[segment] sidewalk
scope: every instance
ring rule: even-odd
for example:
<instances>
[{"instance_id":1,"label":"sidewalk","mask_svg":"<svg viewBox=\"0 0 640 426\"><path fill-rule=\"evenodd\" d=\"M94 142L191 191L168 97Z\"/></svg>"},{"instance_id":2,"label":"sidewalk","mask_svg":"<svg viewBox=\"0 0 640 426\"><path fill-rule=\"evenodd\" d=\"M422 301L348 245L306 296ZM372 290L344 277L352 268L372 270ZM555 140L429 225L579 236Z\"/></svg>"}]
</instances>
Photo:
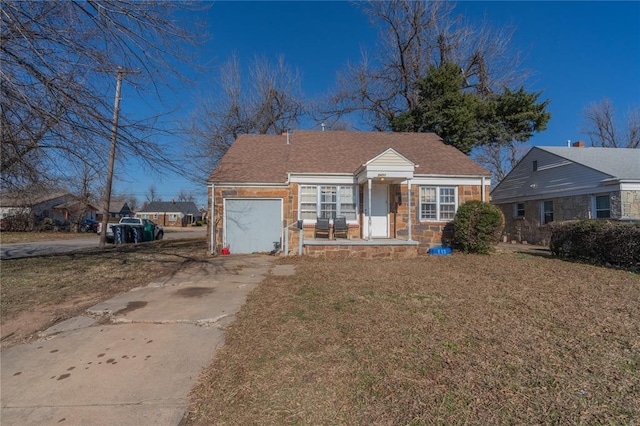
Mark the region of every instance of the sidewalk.
<instances>
[{"instance_id":1,"label":"sidewalk","mask_svg":"<svg viewBox=\"0 0 640 426\"><path fill-rule=\"evenodd\" d=\"M92 307L86 315L65 321L44 332L38 341L9 348L1 353L1 405L0 422L3 426L16 425L178 425L187 409L188 395L203 368L211 362L217 349L224 341L224 331L244 303L247 295L269 273L287 275L293 273L293 265L272 266L270 257L257 255L218 257L204 266L196 266L187 271L118 296Z\"/></svg>"}]
</instances>

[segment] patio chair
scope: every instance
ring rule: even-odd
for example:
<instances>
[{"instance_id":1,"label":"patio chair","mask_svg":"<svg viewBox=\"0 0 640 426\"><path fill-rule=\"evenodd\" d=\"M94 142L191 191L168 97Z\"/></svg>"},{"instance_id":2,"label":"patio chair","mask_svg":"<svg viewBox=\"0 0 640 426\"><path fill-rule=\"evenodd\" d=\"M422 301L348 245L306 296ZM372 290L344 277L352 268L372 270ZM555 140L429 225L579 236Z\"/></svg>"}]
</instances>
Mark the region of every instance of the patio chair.
<instances>
[{"instance_id":1,"label":"patio chair","mask_svg":"<svg viewBox=\"0 0 640 426\"><path fill-rule=\"evenodd\" d=\"M314 238L318 238L319 236L326 237L328 240L330 237L330 224L329 219L325 218L317 218L315 229L315 234Z\"/></svg>"},{"instance_id":2,"label":"patio chair","mask_svg":"<svg viewBox=\"0 0 640 426\"><path fill-rule=\"evenodd\" d=\"M349 239L347 222L345 217L341 216L342 217L336 217L334 220L334 238L338 238L340 236Z\"/></svg>"}]
</instances>

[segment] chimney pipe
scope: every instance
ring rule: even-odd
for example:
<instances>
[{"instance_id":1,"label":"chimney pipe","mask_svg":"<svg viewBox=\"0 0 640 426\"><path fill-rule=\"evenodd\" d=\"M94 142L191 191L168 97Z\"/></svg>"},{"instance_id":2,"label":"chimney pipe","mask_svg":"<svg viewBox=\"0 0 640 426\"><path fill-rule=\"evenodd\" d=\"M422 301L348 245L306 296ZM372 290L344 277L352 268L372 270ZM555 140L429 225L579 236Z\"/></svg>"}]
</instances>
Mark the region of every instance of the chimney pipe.
<instances>
[{"instance_id":1,"label":"chimney pipe","mask_svg":"<svg viewBox=\"0 0 640 426\"><path fill-rule=\"evenodd\" d=\"M573 147L576 147L581 148L585 146L584 142L582 141L577 141L572 144Z\"/></svg>"}]
</instances>

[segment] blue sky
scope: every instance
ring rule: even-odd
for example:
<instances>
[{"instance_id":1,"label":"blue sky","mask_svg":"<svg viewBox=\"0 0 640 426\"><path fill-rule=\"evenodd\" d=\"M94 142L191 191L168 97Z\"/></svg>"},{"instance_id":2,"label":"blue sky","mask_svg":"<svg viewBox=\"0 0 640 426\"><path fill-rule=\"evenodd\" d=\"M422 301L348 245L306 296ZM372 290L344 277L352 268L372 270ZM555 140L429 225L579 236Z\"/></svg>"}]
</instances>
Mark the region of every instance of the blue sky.
<instances>
[{"instance_id":1,"label":"blue sky","mask_svg":"<svg viewBox=\"0 0 640 426\"><path fill-rule=\"evenodd\" d=\"M456 11L470 19L486 18L496 27L512 24L516 29L512 45L524 55L524 66L531 74L525 85L527 91L543 91L541 99L549 99L552 117L547 130L533 137L527 145L564 146L568 141L587 140L581 129L583 125L583 110L587 104L609 97L620 117L634 107L640 107L640 2L497 2L470 1L457 3ZM308 99L320 96L333 86L336 73L349 61L358 62L361 49L371 50L375 46L376 32L359 8L348 2L220 2L213 3L207 13L208 26L211 39L199 54L202 62L211 62L214 67L224 63L234 51L243 63L249 62L257 53L272 60L283 54L287 63L301 72L303 89ZM152 183L165 201L175 197L181 189L193 192L201 204L206 202L206 187L202 184L195 184L177 176L147 176L134 170L118 171L114 189L118 193L131 193L143 202ZM175 95L175 102L182 106L180 114L185 117L193 105L215 82L212 75L198 77L198 86ZM144 104L135 104L135 108L144 115ZM127 108L126 97L121 107Z\"/></svg>"}]
</instances>

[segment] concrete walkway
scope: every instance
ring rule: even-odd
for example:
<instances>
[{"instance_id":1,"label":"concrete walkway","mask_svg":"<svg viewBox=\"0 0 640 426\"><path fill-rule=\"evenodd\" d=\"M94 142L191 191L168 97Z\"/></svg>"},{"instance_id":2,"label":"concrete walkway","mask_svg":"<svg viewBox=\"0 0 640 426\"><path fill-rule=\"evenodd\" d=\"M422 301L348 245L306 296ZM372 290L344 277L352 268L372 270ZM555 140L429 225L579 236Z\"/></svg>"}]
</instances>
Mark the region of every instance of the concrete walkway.
<instances>
[{"instance_id":1,"label":"concrete walkway","mask_svg":"<svg viewBox=\"0 0 640 426\"><path fill-rule=\"evenodd\" d=\"M207 366L224 340L224 331L245 301L248 293L268 274L289 275L294 272L291 265L273 266L269 256L248 255L219 257L204 265L193 267L172 277L154 282L146 287L133 290L92 307L86 314L63 322L42 333L39 341L10 348L1 353L1 405L0 422L3 426L18 425L178 425L187 409L188 395L203 368Z\"/></svg>"}]
</instances>

